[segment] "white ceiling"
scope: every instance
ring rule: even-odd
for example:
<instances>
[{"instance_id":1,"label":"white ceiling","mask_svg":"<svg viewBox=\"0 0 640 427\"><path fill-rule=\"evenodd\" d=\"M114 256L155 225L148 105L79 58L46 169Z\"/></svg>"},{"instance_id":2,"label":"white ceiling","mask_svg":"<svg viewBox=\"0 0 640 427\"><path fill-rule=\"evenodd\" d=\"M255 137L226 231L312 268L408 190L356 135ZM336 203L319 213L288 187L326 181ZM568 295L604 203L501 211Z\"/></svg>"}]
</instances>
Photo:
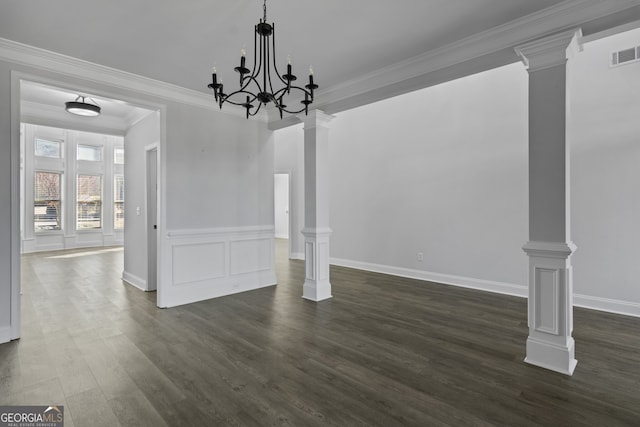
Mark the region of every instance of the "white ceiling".
<instances>
[{"instance_id":1,"label":"white ceiling","mask_svg":"<svg viewBox=\"0 0 640 427\"><path fill-rule=\"evenodd\" d=\"M253 27L262 16L262 0L192 0L186 1L164 0L125 0L91 1L82 0L26 1L5 0L0 5L0 37L9 39L196 90L206 91L211 68L215 62L219 71L232 82L242 46L246 45L250 58L253 51ZM279 63L286 64L286 57L290 53L295 67L303 74L312 63L319 83L326 87L450 43L560 2L555 0L267 0L268 21L276 23L276 46Z\"/></svg>"},{"instance_id":2,"label":"white ceiling","mask_svg":"<svg viewBox=\"0 0 640 427\"><path fill-rule=\"evenodd\" d=\"M477 56L495 55L502 46L490 31L511 22L524 22L509 28L523 40L530 34L548 33L587 23L597 30L598 23L610 15L606 26L640 18L639 8L629 9L640 4L635 0L267 0L268 21L276 24L277 61L284 68L287 56L291 54L295 73L302 77L307 74L308 66L313 64L316 82L320 85L318 100L329 106L327 111L336 111L434 83L425 79L388 91L380 91L382 86L391 87L416 76L403 75L393 78L393 64L405 64L416 58L424 59L418 65L429 73L426 60L432 52L440 53L467 40L465 55L475 60L471 40L481 40L486 51L478 52ZM246 46L251 63L253 50L253 27L262 16L262 0L120 0L98 1L76 0L0 0L0 37L202 92L208 92L211 68L215 64L225 83L235 84L237 76L233 69L239 61L240 49ZM351 99L335 101L332 93L348 84L354 87L368 79L367 87L350 94ZM509 58L502 57L494 62L517 60L512 47L507 45ZM385 79L367 77L375 74L392 74ZM468 66L469 73L479 71Z\"/></svg>"}]
</instances>

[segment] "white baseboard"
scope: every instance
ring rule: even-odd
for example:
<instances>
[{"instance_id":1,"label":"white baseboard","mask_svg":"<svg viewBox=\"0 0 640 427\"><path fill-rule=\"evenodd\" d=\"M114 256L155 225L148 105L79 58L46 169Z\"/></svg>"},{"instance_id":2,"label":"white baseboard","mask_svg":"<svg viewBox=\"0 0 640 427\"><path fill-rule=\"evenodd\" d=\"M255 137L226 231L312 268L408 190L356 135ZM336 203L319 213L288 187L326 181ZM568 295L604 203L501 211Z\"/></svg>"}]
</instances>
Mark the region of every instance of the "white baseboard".
<instances>
[{"instance_id":1,"label":"white baseboard","mask_svg":"<svg viewBox=\"0 0 640 427\"><path fill-rule=\"evenodd\" d=\"M124 282L137 288L144 291L148 291L147 286L146 280L125 271L123 271L122 275L122 279Z\"/></svg>"},{"instance_id":2,"label":"white baseboard","mask_svg":"<svg viewBox=\"0 0 640 427\"><path fill-rule=\"evenodd\" d=\"M630 316L636 317L640 317L640 303L635 303L590 296L578 294L574 294L574 306L595 310Z\"/></svg>"},{"instance_id":3,"label":"white baseboard","mask_svg":"<svg viewBox=\"0 0 640 427\"><path fill-rule=\"evenodd\" d=\"M524 286L459 276L403 268L356 261L332 258L330 264L356 269L433 282L514 296L528 298L528 287ZM578 294L574 294L574 305L579 307L629 316L640 317L640 303L636 303Z\"/></svg>"},{"instance_id":4,"label":"white baseboard","mask_svg":"<svg viewBox=\"0 0 640 427\"><path fill-rule=\"evenodd\" d=\"M528 295L528 287L524 286L500 282L432 272L363 262L341 259L331 258L331 264L351 268L410 278L461 287L492 292L526 298Z\"/></svg>"},{"instance_id":5,"label":"white baseboard","mask_svg":"<svg viewBox=\"0 0 640 427\"><path fill-rule=\"evenodd\" d=\"M6 343L10 341L12 336L11 331L11 327L7 326L5 327L0 327L0 344Z\"/></svg>"}]
</instances>

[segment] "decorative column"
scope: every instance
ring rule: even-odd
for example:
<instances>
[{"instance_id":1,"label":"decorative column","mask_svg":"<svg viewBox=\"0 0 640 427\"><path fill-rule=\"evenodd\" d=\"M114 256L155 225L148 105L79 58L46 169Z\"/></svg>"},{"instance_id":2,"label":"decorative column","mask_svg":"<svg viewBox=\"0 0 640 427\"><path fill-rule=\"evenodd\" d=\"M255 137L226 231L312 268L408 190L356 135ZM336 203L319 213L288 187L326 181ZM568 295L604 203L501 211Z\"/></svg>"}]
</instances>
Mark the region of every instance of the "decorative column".
<instances>
[{"instance_id":1,"label":"decorative column","mask_svg":"<svg viewBox=\"0 0 640 427\"><path fill-rule=\"evenodd\" d=\"M314 301L321 301L332 297L329 276L329 245L331 230L329 226L329 161L328 157L329 123L334 117L319 110L313 110L306 116L300 116L304 123L305 219L305 223L302 233L305 238L305 280L303 288L303 298Z\"/></svg>"},{"instance_id":2,"label":"decorative column","mask_svg":"<svg viewBox=\"0 0 640 427\"><path fill-rule=\"evenodd\" d=\"M574 29L525 44L515 49L528 68L529 76L529 241L523 248L530 260L528 311L529 335L527 341L525 362L571 376L577 363L574 356L572 275L570 258L576 248L570 237L570 194L569 141L567 135L568 101L567 90L567 60L582 49L578 42L582 31Z\"/></svg>"}]
</instances>

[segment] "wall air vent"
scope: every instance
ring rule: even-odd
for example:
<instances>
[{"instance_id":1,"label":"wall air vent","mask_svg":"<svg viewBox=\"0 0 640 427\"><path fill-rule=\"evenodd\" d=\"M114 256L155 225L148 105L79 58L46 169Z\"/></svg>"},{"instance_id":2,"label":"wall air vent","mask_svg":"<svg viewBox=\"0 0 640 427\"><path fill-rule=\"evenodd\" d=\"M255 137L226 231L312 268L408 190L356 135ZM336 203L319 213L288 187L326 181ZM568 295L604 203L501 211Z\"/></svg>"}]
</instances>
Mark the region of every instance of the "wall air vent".
<instances>
[{"instance_id":1,"label":"wall air vent","mask_svg":"<svg viewBox=\"0 0 640 427\"><path fill-rule=\"evenodd\" d=\"M611 57L611 61L610 65L613 67L627 64L640 61L640 46L635 47L618 51L612 53Z\"/></svg>"}]
</instances>

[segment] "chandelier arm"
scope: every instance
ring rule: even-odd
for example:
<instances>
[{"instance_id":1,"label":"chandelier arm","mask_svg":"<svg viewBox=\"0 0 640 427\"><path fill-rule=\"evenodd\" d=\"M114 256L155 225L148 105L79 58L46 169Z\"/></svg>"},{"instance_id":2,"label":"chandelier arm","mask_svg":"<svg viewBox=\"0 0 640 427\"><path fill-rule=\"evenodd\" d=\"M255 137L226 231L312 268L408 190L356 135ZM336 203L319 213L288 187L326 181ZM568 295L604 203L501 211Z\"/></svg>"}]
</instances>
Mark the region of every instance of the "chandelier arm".
<instances>
[{"instance_id":1,"label":"chandelier arm","mask_svg":"<svg viewBox=\"0 0 640 427\"><path fill-rule=\"evenodd\" d=\"M258 38L257 26L254 26L254 55L253 68L251 73L251 77L255 77L257 75L256 71L257 61L257 36Z\"/></svg>"},{"instance_id":2,"label":"chandelier arm","mask_svg":"<svg viewBox=\"0 0 640 427\"><path fill-rule=\"evenodd\" d=\"M268 40L266 35L262 35L264 51L260 52L264 55L261 59L261 66L264 66L264 70L262 70L263 86L264 91L266 92L268 87L267 84L267 76L269 72L269 67L268 56L269 52L268 45Z\"/></svg>"},{"instance_id":3,"label":"chandelier arm","mask_svg":"<svg viewBox=\"0 0 640 427\"><path fill-rule=\"evenodd\" d=\"M258 36L257 27L256 25L256 36L255 34L256 39L253 43L257 46L254 49L254 64L253 71L251 76L255 81L259 76L260 72L262 68L262 54L263 44L262 35ZM260 40L258 45L257 41L258 37ZM259 50L259 55L258 53Z\"/></svg>"},{"instance_id":4,"label":"chandelier arm","mask_svg":"<svg viewBox=\"0 0 640 427\"><path fill-rule=\"evenodd\" d=\"M298 114L304 112L308 109L304 107L300 108L302 109L296 111L292 110L289 110L285 108L282 108L281 110L287 113L292 114Z\"/></svg>"},{"instance_id":5,"label":"chandelier arm","mask_svg":"<svg viewBox=\"0 0 640 427\"><path fill-rule=\"evenodd\" d=\"M313 93L306 89L302 87L298 86L293 86L292 84L291 88L292 90L295 89L302 91L303 93L308 95L311 101L315 100L314 99L314 97Z\"/></svg>"},{"instance_id":6,"label":"chandelier arm","mask_svg":"<svg viewBox=\"0 0 640 427\"><path fill-rule=\"evenodd\" d=\"M242 80L245 81L246 79L246 83L243 83L243 85L240 89L240 91L245 91L248 86L253 82L256 84L260 93L262 90L262 89L259 83L255 77L251 76L247 76ZM250 93L252 92L247 92Z\"/></svg>"},{"instance_id":7,"label":"chandelier arm","mask_svg":"<svg viewBox=\"0 0 640 427\"><path fill-rule=\"evenodd\" d=\"M273 85L271 79L271 67L268 66L270 61L271 53L271 51L269 47L268 41L266 41L267 49L266 47L265 54L265 67L267 76L267 80L269 85L269 90L273 97L274 104L278 105L277 100L274 93ZM275 41L274 33L272 33L272 38L273 36ZM267 86L266 85L266 81L265 82L265 86ZM265 92L267 88L265 87Z\"/></svg>"},{"instance_id":8,"label":"chandelier arm","mask_svg":"<svg viewBox=\"0 0 640 427\"><path fill-rule=\"evenodd\" d=\"M273 94L274 98L282 98L284 97L284 93L286 93L288 88L285 86Z\"/></svg>"},{"instance_id":9,"label":"chandelier arm","mask_svg":"<svg viewBox=\"0 0 640 427\"><path fill-rule=\"evenodd\" d=\"M281 76L277 67L276 60L275 38L275 23L272 23L273 31L272 47L273 53L273 66L277 76L282 83L288 86L288 82Z\"/></svg>"},{"instance_id":10,"label":"chandelier arm","mask_svg":"<svg viewBox=\"0 0 640 427\"><path fill-rule=\"evenodd\" d=\"M248 116L254 116L258 113L260 109L263 104L262 103L258 103L258 107L256 109L253 113L249 112Z\"/></svg>"},{"instance_id":11,"label":"chandelier arm","mask_svg":"<svg viewBox=\"0 0 640 427\"><path fill-rule=\"evenodd\" d=\"M223 101L221 102L227 102L234 105L240 105L240 106L246 103L246 101L244 102L238 102L231 99L229 99L233 96L240 94L244 94L248 95L253 99L250 99L249 103L250 103L254 102L257 98L257 96L251 92L244 90L237 90L239 91L232 92L232 93L225 96Z\"/></svg>"}]
</instances>

